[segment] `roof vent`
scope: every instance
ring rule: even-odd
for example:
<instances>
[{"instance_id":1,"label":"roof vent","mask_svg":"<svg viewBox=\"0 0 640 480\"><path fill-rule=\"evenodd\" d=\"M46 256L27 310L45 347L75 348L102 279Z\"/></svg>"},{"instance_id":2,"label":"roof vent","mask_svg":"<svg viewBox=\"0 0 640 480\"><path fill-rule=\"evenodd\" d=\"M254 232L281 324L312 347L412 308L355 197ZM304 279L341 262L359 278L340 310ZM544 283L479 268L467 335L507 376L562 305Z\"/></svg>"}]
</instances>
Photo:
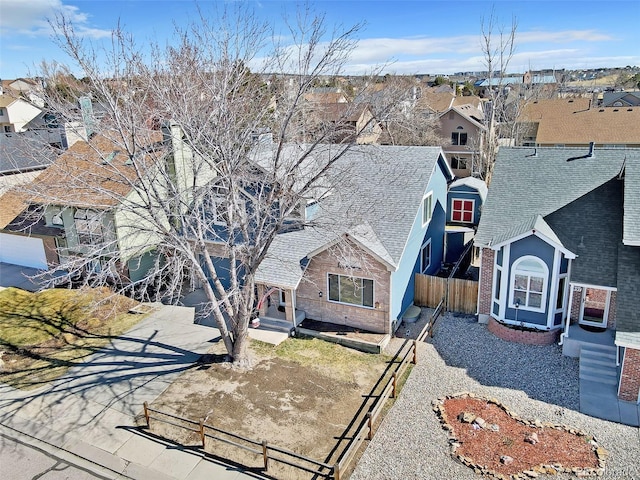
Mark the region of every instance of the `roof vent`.
<instances>
[{"instance_id":1,"label":"roof vent","mask_svg":"<svg viewBox=\"0 0 640 480\"><path fill-rule=\"evenodd\" d=\"M603 109L599 109L599 112L603 112L606 110Z\"/></svg>"},{"instance_id":2,"label":"roof vent","mask_svg":"<svg viewBox=\"0 0 640 480\"><path fill-rule=\"evenodd\" d=\"M595 142L590 142L589 147L589 153L586 155L578 156L567 159L567 162L570 162L576 160L589 158L593 158L594 156L594 152Z\"/></svg>"},{"instance_id":3,"label":"roof vent","mask_svg":"<svg viewBox=\"0 0 640 480\"><path fill-rule=\"evenodd\" d=\"M632 108L628 108L628 109L626 110L630 112L634 110Z\"/></svg>"},{"instance_id":4,"label":"roof vent","mask_svg":"<svg viewBox=\"0 0 640 480\"><path fill-rule=\"evenodd\" d=\"M105 165L110 164L112 161L120 151L118 150L116 150L112 152L103 160L102 164Z\"/></svg>"}]
</instances>

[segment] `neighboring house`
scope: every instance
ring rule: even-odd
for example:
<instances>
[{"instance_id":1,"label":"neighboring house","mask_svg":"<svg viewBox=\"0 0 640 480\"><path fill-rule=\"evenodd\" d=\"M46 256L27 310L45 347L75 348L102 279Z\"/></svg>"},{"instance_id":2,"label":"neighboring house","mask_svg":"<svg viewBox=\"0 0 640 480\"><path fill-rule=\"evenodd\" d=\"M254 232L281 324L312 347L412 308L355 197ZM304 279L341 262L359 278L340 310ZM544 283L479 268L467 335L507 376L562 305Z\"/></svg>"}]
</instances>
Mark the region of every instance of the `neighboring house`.
<instances>
[{"instance_id":1,"label":"neighboring house","mask_svg":"<svg viewBox=\"0 0 640 480\"><path fill-rule=\"evenodd\" d=\"M41 109L29 102L21 98L5 94L0 96L0 131L4 133L21 132L25 131L28 124L43 114Z\"/></svg>"},{"instance_id":2,"label":"neighboring house","mask_svg":"<svg viewBox=\"0 0 640 480\"><path fill-rule=\"evenodd\" d=\"M313 139L319 134L323 134L328 128L331 133L331 137L322 140L337 143L348 143L354 141L359 144L370 144L377 143L382 133L382 129L368 105L349 102L334 102L330 103L313 103L307 113L307 119L308 131L304 133L308 141Z\"/></svg>"},{"instance_id":3,"label":"neighboring house","mask_svg":"<svg viewBox=\"0 0 640 480\"><path fill-rule=\"evenodd\" d=\"M0 195L14 186L30 182L54 161L57 154L56 150L52 148L47 148L43 145L38 145L38 155L33 154L33 146L31 142L37 142L37 140L25 137L20 134L12 134L13 138L9 140L0 141Z\"/></svg>"},{"instance_id":4,"label":"neighboring house","mask_svg":"<svg viewBox=\"0 0 640 480\"><path fill-rule=\"evenodd\" d=\"M516 122L517 139L516 144L524 146L563 146L570 147L587 146L593 141L596 147L607 146L622 148L640 148L640 106L627 105L623 106L602 106L592 98L564 98L544 99L526 103ZM612 103L622 102L624 96L612 101ZM632 101L631 96L627 100Z\"/></svg>"},{"instance_id":5,"label":"neighboring house","mask_svg":"<svg viewBox=\"0 0 640 480\"><path fill-rule=\"evenodd\" d=\"M487 185L482 179L471 177L457 179L449 185L447 205L446 250L445 263L450 264L455 263L463 253L465 248L474 237L475 231L480 219L482 207L487 195Z\"/></svg>"},{"instance_id":6,"label":"neighboring house","mask_svg":"<svg viewBox=\"0 0 640 480\"><path fill-rule=\"evenodd\" d=\"M342 184L340 190L319 199L310 199L303 209L305 223L313 226L294 229L278 234L255 275L260 297L275 290L277 294L274 302L281 305L289 325L294 326L306 318L390 335L414 300L414 273L435 274L441 267L444 251L444 236L447 184L454 178L439 147L353 146L339 159L335 172L343 172L346 167L349 175L337 174ZM223 265L225 260L221 255L224 246L212 242L210 252L216 265ZM320 147L313 155L322 155L336 148L329 145ZM259 314L264 317L267 313L267 303L262 301ZM260 165L260 153L256 153L254 161ZM290 146L292 153L298 147Z\"/></svg>"},{"instance_id":7,"label":"neighboring house","mask_svg":"<svg viewBox=\"0 0 640 480\"><path fill-rule=\"evenodd\" d=\"M472 175L474 164L481 154L486 128L484 124L484 115L482 109L471 104L465 104L460 106L454 106L439 115L440 123L440 130L442 137L451 139L450 144L444 145L443 149L451 167L457 177L467 177Z\"/></svg>"},{"instance_id":8,"label":"neighboring house","mask_svg":"<svg viewBox=\"0 0 640 480\"><path fill-rule=\"evenodd\" d=\"M144 229L144 208L138 213L133 213L136 205L143 204L137 185L140 180L130 159L114 142L103 136L95 135L88 142L80 140L56 159L30 186L19 198L10 197L13 212L19 210L20 199L27 208L5 225L1 233L3 262L45 269L53 265L89 256L92 264L85 273L100 271L115 264L116 271L109 270L114 277L135 282L146 274L146 269L155 258L155 248L157 241L152 228ZM149 162L146 166L150 180L153 176L159 159L173 162L176 176L183 174L180 165L186 165L187 150L181 148L174 131L166 130L163 138L159 131L155 142L140 154L139 163ZM31 212L43 210L36 222ZM166 155L173 144L173 155Z\"/></svg>"},{"instance_id":9,"label":"neighboring house","mask_svg":"<svg viewBox=\"0 0 640 480\"><path fill-rule=\"evenodd\" d=\"M640 107L640 91L633 91L629 92L624 91L620 92L604 92L603 95L602 101L599 106L606 107Z\"/></svg>"},{"instance_id":10,"label":"neighboring house","mask_svg":"<svg viewBox=\"0 0 640 480\"><path fill-rule=\"evenodd\" d=\"M640 149L592 148L501 148L474 244L482 249L478 305L479 321L489 322L489 328L500 328L500 324L525 327L547 332L552 342L560 332L565 354L576 356L590 343L615 344L618 350L611 355L621 362L621 373L618 379L618 396L624 400L637 402L640 385L640 310L637 306L640 281ZM585 328L599 332L586 332Z\"/></svg>"}]
</instances>

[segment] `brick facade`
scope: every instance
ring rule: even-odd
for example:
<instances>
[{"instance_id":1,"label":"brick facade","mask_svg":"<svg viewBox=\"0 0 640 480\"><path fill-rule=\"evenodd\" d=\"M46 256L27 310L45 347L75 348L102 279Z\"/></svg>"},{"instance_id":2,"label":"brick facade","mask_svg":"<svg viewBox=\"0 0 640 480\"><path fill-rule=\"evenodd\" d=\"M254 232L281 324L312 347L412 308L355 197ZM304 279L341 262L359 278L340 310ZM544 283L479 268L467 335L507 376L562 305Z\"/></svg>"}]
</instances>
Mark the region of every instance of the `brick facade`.
<instances>
[{"instance_id":1,"label":"brick facade","mask_svg":"<svg viewBox=\"0 0 640 480\"><path fill-rule=\"evenodd\" d=\"M481 261L478 296L479 294L478 313L481 315L490 315L492 306L492 288L495 251L489 248L483 248L481 254Z\"/></svg>"},{"instance_id":2,"label":"brick facade","mask_svg":"<svg viewBox=\"0 0 640 480\"><path fill-rule=\"evenodd\" d=\"M619 398L626 401L635 402L639 400L638 396L640 387L640 350L630 348L626 348L625 350L620 382L619 393Z\"/></svg>"},{"instance_id":3,"label":"brick facade","mask_svg":"<svg viewBox=\"0 0 640 480\"><path fill-rule=\"evenodd\" d=\"M572 323L577 323L580 317L581 302L582 290L585 287L573 286L573 292L572 303L570 307L571 309L571 317Z\"/></svg>"},{"instance_id":4,"label":"brick facade","mask_svg":"<svg viewBox=\"0 0 640 480\"><path fill-rule=\"evenodd\" d=\"M607 329L616 329L616 322L617 300L617 292L612 291L610 295L610 300L608 316L607 321Z\"/></svg>"},{"instance_id":5,"label":"brick facade","mask_svg":"<svg viewBox=\"0 0 640 480\"><path fill-rule=\"evenodd\" d=\"M488 330L499 338L506 341L532 345L549 345L555 343L558 336L559 330L545 331L540 331L536 332L532 331L522 330L515 328L511 328L497 321L492 317L491 317L488 324Z\"/></svg>"},{"instance_id":6,"label":"brick facade","mask_svg":"<svg viewBox=\"0 0 640 480\"><path fill-rule=\"evenodd\" d=\"M329 251L325 251L313 257L298 288L296 296L296 308L305 311L307 318L337 324L346 325L378 333L390 333L391 326L389 318L390 278L390 272L379 262L370 255L364 253L357 261L363 268L347 270L341 267L337 258ZM327 273L358 276L374 279L374 301L378 308L369 308L337 303L329 301L329 296L327 278Z\"/></svg>"}]
</instances>

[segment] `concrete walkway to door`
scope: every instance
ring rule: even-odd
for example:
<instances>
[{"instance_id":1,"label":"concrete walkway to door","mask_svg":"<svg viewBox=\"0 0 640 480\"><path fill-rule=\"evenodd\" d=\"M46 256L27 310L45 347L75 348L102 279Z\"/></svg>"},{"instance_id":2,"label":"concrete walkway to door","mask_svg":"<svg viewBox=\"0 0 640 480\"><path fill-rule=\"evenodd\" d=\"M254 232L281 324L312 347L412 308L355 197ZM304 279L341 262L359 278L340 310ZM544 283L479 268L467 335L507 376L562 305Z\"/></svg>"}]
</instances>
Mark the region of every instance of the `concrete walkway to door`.
<instances>
[{"instance_id":1,"label":"concrete walkway to door","mask_svg":"<svg viewBox=\"0 0 640 480\"><path fill-rule=\"evenodd\" d=\"M144 401L153 402L181 372L197 366L197 361L219 337L218 329L193 324L194 308L166 306L158 304L157 309L130 331L114 340L54 382L31 391L22 391L0 384L0 443L3 435L18 439L23 442L43 444L68 456L76 457L92 467L85 467L100 478L170 479L195 480L206 478L227 479L260 478L255 475L241 471L235 467L213 462L199 453L156 440L135 428L135 416L141 414Z\"/></svg>"}]
</instances>

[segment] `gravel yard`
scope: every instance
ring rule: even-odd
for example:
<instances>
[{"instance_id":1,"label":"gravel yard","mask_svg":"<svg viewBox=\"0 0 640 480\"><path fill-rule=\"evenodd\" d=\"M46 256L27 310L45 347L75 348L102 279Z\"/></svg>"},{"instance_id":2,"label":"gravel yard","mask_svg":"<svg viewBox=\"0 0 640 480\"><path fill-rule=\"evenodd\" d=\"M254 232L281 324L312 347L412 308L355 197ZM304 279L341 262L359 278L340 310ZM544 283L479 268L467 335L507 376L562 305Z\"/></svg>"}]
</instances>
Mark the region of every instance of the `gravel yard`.
<instances>
[{"instance_id":1,"label":"gravel yard","mask_svg":"<svg viewBox=\"0 0 640 480\"><path fill-rule=\"evenodd\" d=\"M418 361L395 404L384 420L351 476L351 480L393 479L476 480L480 477L467 467L454 460L450 453L447 433L442 428L432 408L432 401L443 396L465 391L496 399L510 409L520 418L565 424L592 433L609 454L603 479L640 480L640 429L593 418L579 413L578 360L562 356L560 347L556 345L540 347L509 343L496 338L472 317L448 314L438 321L434 338L420 345ZM401 326L399 331L410 336L419 325ZM576 477L564 474L549 478L567 479Z\"/></svg>"}]
</instances>

